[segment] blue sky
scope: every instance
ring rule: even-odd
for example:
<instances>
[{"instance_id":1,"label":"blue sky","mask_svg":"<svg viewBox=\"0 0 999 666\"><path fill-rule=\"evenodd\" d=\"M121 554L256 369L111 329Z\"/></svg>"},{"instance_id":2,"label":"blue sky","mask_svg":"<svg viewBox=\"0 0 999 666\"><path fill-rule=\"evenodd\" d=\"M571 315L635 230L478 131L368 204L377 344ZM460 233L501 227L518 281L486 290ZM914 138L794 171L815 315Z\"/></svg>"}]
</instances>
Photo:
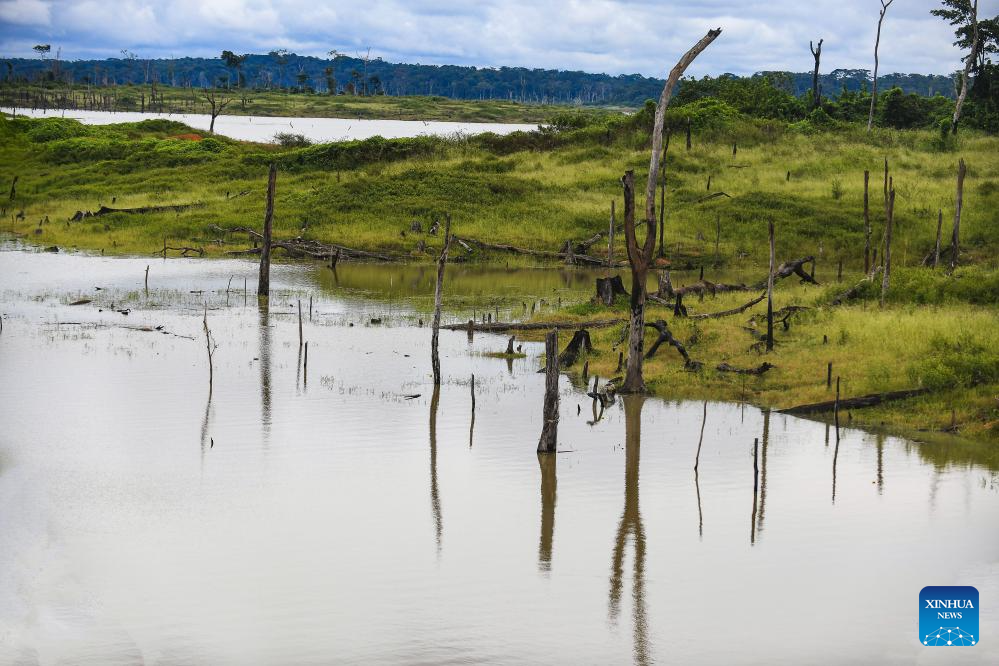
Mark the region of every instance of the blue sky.
<instances>
[{"instance_id":1,"label":"blue sky","mask_svg":"<svg viewBox=\"0 0 999 666\"><path fill-rule=\"evenodd\" d=\"M143 57L216 56L223 50L263 53L281 47L301 54L322 55L334 48L352 56L370 47L372 56L391 61L488 66L507 65L663 76L666 69L709 28L721 26L724 34L691 67L689 74L750 73L766 69L806 71L813 66L807 42L824 38L823 72L838 68L871 68L879 0L676 0L668 2L649 0L481 0L466 3L444 0L242 0L0 0L0 57L33 57L32 44L49 43L67 59L116 56L125 48ZM888 12L882 35L880 72L948 73L960 67L960 53L954 48L952 27L928 13L940 4L934 0L896 0ZM999 13L999 0L982 0L979 13L989 16Z\"/></svg>"}]
</instances>

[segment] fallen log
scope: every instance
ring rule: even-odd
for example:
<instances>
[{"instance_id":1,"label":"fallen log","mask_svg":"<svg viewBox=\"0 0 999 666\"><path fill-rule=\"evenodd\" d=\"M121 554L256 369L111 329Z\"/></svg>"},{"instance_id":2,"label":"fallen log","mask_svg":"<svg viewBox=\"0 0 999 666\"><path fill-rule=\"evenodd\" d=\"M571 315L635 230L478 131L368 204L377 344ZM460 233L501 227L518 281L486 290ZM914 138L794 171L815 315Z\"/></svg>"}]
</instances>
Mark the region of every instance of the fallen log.
<instances>
[{"instance_id":1,"label":"fallen log","mask_svg":"<svg viewBox=\"0 0 999 666\"><path fill-rule=\"evenodd\" d=\"M698 371L703 365L701 362L693 360L689 355L683 344L674 337L670 331L665 321L660 319L654 322L647 322L644 326L656 329L659 333L659 337L653 344L645 355L646 360L652 358L660 346L665 342L676 348L685 361L685 369L692 371Z\"/></svg>"},{"instance_id":2,"label":"fallen log","mask_svg":"<svg viewBox=\"0 0 999 666\"><path fill-rule=\"evenodd\" d=\"M273 240L271 244L273 248L281 248L292 253L322 260L328 260L337 253L340 257L370 259L382 261L395 261L394 257L374 252L352 248L336 244L327 244L314 240L298 238L283 240ZM246 233L255 239L262 240L263 236L260 232L248 227L237 227L225 228L214 225L210 225L211 230L223 233ZM229 252L228 254L258 254L261 250L254 248L246 250Z\"/></svg>"},{"instance_id":3,"label":"fallen log","mask_svg":"<svg viewBox=\"0 0 999 666\"><path fill-rule=\"evenodd\" d=\"M849 409L875 406L885 402L901 400L925 394L930 392L930 388L919 388L864 395L854 398L838 399L839 409ZM785 409L779 411L783 413L795 415L810 414L833 411L836 407L837 401L832 400L823 402L801 405Z\"/></svg>"},{"instance_id":4,"label":"fallen log","mask_svg":"<svg viewBox=\"0 0 999 666\"><path fill-rule=\"evenodd\" d=\"M720 364L715 368L719 371L724 372L728 372L745 375L752 375L759 376L776 367L776 366L768 362L764 362L759 366L755 368L738 368L725 363Z\"/></svg>"},{"instance_id":5,"label":"fallen log","mask_svg":"<svg viewBox=\"0 0 999 666\"><path fill-rule=\"evenodd\" d=\"M723 196L731 199L730 195L722 191L718 191L706 196L699 198L691 203L697 204L713 199L718 198Z\"/></svg>"},{"instance_id":6,"label":"fallen log","mask_svg":"<svg viewBox=\"0 0 999 666\"><path fill-rule=\"evenodd\" d=\"M711 313L707 313L690 315L690 319L707 319L718 318L742 313L748 309L761 302L766 296L765 292L758 297L738 307L727 310Z\"/></svg>"},{"instance_id":7,"label":"fallen log","mask_svg":"<svg viewBox=\"0 0 999 666\"><path fill-rule=\"evenodd\" d=\"M589 328L602 328L626 322L627 318L613 318L611 319L600 319L576 322L498 322L476 323L472 322L442 325L442 329L451 330L481 332L494 332L542 330L550 330L554 327L567 330Z\"/></svg>"},{"instance_id":8,"label":"fallen log","mask_svg":"<svg viewBox=\"0 0 999 666\"><path fill-rule=\"evenodd\" d=\"M841 304L856 297L868 283L872 283L877 274L883 269L879 266L874 268L871 272L852 287L834 298L830 304L834 306Z\"/></svg>"},{"instance_id":9,"label":"fallen log","mask_svg":"<svg viewBox=\"0 0 999 666\"><path fill-rule=\"evenodd\" d=\"M814 256L809 256L802 258L784 262L774 271L774 281L786 278L792 275L798 275L801 279L801 281L817 285L819 284L810 274L804 271L803 264L812 263L814 268ZM766 288L767 284L767 278L752 286L759 289Z\"/></svg>"},{"instance_id":10,"label":"fallen log","mask_svg":"<svg viewBox=\"0 0 999 666\"><path fill-rule=\"evenodd\" d=\"M498 251L550 259L565 260L570 257L574 262L602 266L606 265L606 261L583 254L563 251L557 252L527 249L505 244L491 243L466 237L460 239L456 237L456 241L478 246L483 249Z\"/></svg>"},{"instance_id":11,"label":"fallen log","mask_svg":"<svg viewBox=\"0 0 999 666\"><path fill-rule=\"evenodd\" d=\"M708 280L702 279L695 283L672 289L672 294L699 294L697 295L709 294L713 296L717 294L732 291L750 291L755 289L742 283L738 284L714 283Z\"/></svg>"},{"instance_id":12,"label":"fallen log","mask_svg":"<svg viewBox=\"0 0 999 666\"><path fill-rule=\"evenodd\" d=\"M205 205L203 202L191 202L193 203L182 204L162 205L131 208L113 208L102 205L95 213L89 213L89 216L100 216L117 213L134 214L141 214L158 212L173 211L177 212L196 207L201 207ZM82 216L88 216L86 213Z\"/></svg>"}]
</instances>

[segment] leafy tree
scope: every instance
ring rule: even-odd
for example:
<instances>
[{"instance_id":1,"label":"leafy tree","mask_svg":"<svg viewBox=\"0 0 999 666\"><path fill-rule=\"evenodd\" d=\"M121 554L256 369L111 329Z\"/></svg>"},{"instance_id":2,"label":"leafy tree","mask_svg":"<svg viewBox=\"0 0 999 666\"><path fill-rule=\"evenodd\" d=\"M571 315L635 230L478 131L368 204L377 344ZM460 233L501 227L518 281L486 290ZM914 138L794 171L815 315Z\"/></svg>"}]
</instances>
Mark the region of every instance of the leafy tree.
<instances>
[{"instance_id":1,"label":"leafy tree","mask_svg":"<svg viewBox=\"0 0 999 666\"><path fill-rule=\"evenodd\" d=\"M32 47L38 54L40 58L45 59L47 55L51 49L51 45L47 44L39 44Z\"/></svg>"},{"instance_id":2,"label":"leafy tree","mask_svg":"<svg viewBox=\"0 0 999 666\"><path fill-rule=\"evenodd\" d=\"M233 52L225 49L221 54L221 58L227 67L231 69L235 69L237 74L237 87L245 87L245 78L242 71L243 64L249 56L249 54L238 55Z\"/></svg>"},{"instance_id":3,"label":"leafy tree","mask_svg":"<svg viewBox=\"0 0 999 666\"><path fill-rule=\"evenodd\" d=\"M999 16L990 18L978 19L978 48L975 54L970 53L974 35L972 0L942 0L942 8L931 10L930 14L945 19L951 26L956 26L955 33L956 39L954 45L965 51L970 51L962 60L972 56L976 73L986 64L989 55L999 52Z\"/></svg>"}]
</instances>

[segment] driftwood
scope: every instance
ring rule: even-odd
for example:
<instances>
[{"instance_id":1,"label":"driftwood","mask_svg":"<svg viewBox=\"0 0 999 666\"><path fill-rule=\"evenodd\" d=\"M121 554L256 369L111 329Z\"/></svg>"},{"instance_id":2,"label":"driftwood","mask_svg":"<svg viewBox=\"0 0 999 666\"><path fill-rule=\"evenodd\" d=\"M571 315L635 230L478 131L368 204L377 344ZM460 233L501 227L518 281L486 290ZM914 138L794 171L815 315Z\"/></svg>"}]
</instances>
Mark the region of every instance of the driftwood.
<instances>
[{"instance_id":1,"label":"driftwood","mask_svg":"<svg viewBox=\"0 0 999 666\"><path fill-rule=\"evenodd\" d=\"M620 274L615 276L604 278L596 278L596 296L604 305L608 306L612 305L617 295L629 296L624 286Z\"/></svg>"},{"instance_id":2,"label":"driftwood","mask_svg":"<svg viewBox=\"0 0 999 666\"><path fill-rule=\"evenodd\" d=\"M697 204L720 197L724 197L731 198L730 195L722 191L718 191L705 196L701 197L697 199L692 202L693 204Z\"/></svg>"},{"instance_id":3,"label":"driftwood","mask_svg":"<svg viewBox=\"0 0 999 666\"><path fill-rule=\"evenodd\" d=\"M557 329L549 332L546 336L546 385L543 406L543 425L537 450L538 454L555 454L557 446L557 433L559 418L559 400L558 385L559 381L558 336Z\"/></svg>"},{"instance_id":4,"label":"driftwood","mask_svg":"<svg viewBox=\"0 0 999 666\"><path fill-rule=\"evenodd\" d=\"M676 348L685 361L685 369L692 371L699 370L703 365L701 362L693 360L689 355L683 344L674 337L670 331L665 321L660 319L654 322L646 323L645 326L656 329L659 333L659 337L653 344L645 355L645 359L652 358L660 346L665 342Z\"/></svg>"},{"instance_id":5,"label":"driftwood","mask_svg":"<svg viewBox=\"0 0 999 666\"><path fill-rule=\"evenodd\" d=\"M925 388L902 390L871 394L857 397L838 400L839 409L849 409L875 406L886 402L905 399L929 393L930 389ZM823 402L801 405L781 410L782 413L798 415L819 413L833 411L837 405L837 399Z\"/></svg>"},{"instance_id":6,"label":"driftwood","mask_svg":"<svg viewBox=\"0 0 999 666\"><path fill-rule=\"evenodd\" d=\"M191 253L196 253L200 256L203 256L205 252L204 248L200 247L197 248L184 246L176 247L164 245L162 251L155 254L162 253L165 258L167 251L177 251L181 253L181 256L186 257Z\"/></svg>"},{"instance_id":7,"label":"driftwood","mask_svg":"<svg viewBox=\"0 0 999 666\"><path fill-rule=\"evenodd\" d=\"M678 288L673 288L670 284L671 295L680 295L695 294L700 295L709 294L713 296L719 293L734 291L754 291L756 287L740 284L714 283L708 280L702 279L698 282ZM663 286L661 282L660 286L661 290Z\"/></svg>"},{"instance_id":8,"label":"driftwood","mask_svg":"<svg viewBox=\"0 0 999 666\"><path fill-rule=\"evenodd\" d=\"M755 368L738 368L725 363L720 364L715 368L719 371L724 372L728 372L745 375L752 375L759 376L776 367L776 366L768 362L764 362L759 366Z\"/></svg>"},{"instance_id":9,"label":"driftwood","mask_svg":"<svg viewBox=\"0 0 999 666\"><path fill-rule=\"evenodd\" d=\"M602 328L625 322L625 318L612 318L610 319L599 319L576 322L559 322L555 324L548 322L498 322L478 323L470 322L466 323L442 325L441 329L452 330L482 332L504 332L517 330L521 331L540 330L549 330L556 325L561 329Z\"/></svg>"}]
</instances>

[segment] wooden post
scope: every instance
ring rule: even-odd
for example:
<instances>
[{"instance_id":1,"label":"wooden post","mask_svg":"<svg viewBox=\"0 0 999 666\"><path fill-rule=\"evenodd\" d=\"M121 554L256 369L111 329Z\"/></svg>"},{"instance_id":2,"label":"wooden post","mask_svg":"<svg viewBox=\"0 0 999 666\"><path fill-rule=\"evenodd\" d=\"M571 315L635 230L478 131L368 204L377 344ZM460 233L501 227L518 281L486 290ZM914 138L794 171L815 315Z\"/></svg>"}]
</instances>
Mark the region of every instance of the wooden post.
<instances>
[{"instance_id":1,"label":"wooden post","mask_svg":"<svg viewBox=\"0 0 999 666\"><path fill-rule=\"evenodd\" d=\"M769 268L767 288L767 328L766 349L768 352L773 350L773 301L772 297L773 293L775 262L775 234L773 220L768 221L769 243Z\"/></svg>"},{"instance_id":2,"label":"wooden post","mask_svg":"<svg viewBox=\"0 0 999 666\"><path fill-rule=\"evenodd\" d=\"M942 208L938 210L938 221L934 254L932 265L933 269L937 268L939 262L941 245L942 219Z\"/></svg>"},{"instance_id":3,"label":"wooden post","mask_svg":"<svg viewBox=\"0 0 999 666\"><path fill-rule=\"evenodd\" d=\"M962 157L958 164L957 190L955 208L955 215L952 236L952 252L950 266L951 272L956 268L959 252L959 235L963 195L963 186L966 173L966 166Z\"/></svg>"},{"instance_id":4,"label":"wooden post","mask_svg":"<svg viewBox=\"0 0 999 666\"><path fill-rule=\"evenodd\" d=\"M885 240L885 245L883 259L884 266L881 292L880 305L883 308L885 304L885 299L889 286L891 266L891 248L895 192L893 187L889 193L886 221Z\"/></svg>"},{"instance_id":5,"label":"wooden post","mask_svg":"<svg viewBox=\"0 0 999 666\"><path fill-rule=\"evenodd\" d=\"M759 439L754 437L753 469L754 473L754 494L758 491L759 481L758 452L759 446Z\"/></svg>"},{"instance_id":6,"label":"wooden post","mask_svg":"<svg viewBox=\"0 0 999 666\"><path fill-rule=\"evenodd\" d=\"M832 369L833 365L832 362L828 362L827 367L827 389L831 388L832 376Z\"/></svg>"},{"instance_id":7,"label":"wooden post","mask_svg":"<svg viewBox=\"0 0 999 666\"><path fill-rule=\"evenodd\" d=\"M611 207L608 238L608 254L607 263L608 267L613 266L613 245L616 222L615 221L615 201L611 200Z\"/></svg>"},{"instance_id":8,"label":"wooden post","mask_svg":"<svg viewBox=\"0 0 999 666\"><path fill-rule=\"evenodd\" d=\"M689 117L686 120L686 149L689 151L692 145L691 140L691 123Z\"/></svg>"},{"instance_id":9,"label":"wooden post","mask_svg":"<svg viewBox=\"0 0 999 666\"><path fill-rule=\"evenodd\" d=\"M839 429L840 425L839 416L840 390L840 378L841 377L837 376L836 381L836 395L834 407L834 416L837 440L839 440Z\"/></svg>"},{"instance_id":10,"label":"wooden post","mask_svg":"<svg viewBox=\"0 0 999 666\"><path fill-rule=\"evenodd\" d=\"M307 384L308 355L309 342L305 342L304 347L303 377L304 384L308 385Z\"/></svg>"},{"instance_id":11,"label":"wooden post","mask_svg":"<svg viewBox=\"0 0 999 666\"><path fill-rule=\"evenodd\" d=\"M470 383L471 405L471 414L469 436L469 448L471 448L473 444L473 440L475 420L475 410L476 406L475 391L475 378L474 374L471 374Z\"/></svg>"},{"instance_id":12,"label":"wooden post","mask_svg":"<svg viewBox=\"0 0 999 666\"><path fill-rule=\"evenodd\" d=\"M842 282L843 264L843 260L841 257L838 262L837 280Z\"/></svg>"},{"instance_id":13,"label":"wooden post","mask_svg":"<svg viewBox=\"0 0 999 666\"><path fill-rule=\"evenodd\" d=\"M274 200L277 172L276 163L271 163L269 170L262 245L258 286L258 297L269 298L269 281L270 257L272 238L272 224L274 205Z\"/></svg>"},{"instance_id":14,"label":"wooden post","mask_svg":"<svg viewBox=\"0 0 999 666\"><path fill-rule=\"evenodd\" d=\"M247 280L244 276L244 307L247 303Z\"/></svg>"},{"instance_id":15,"label":"wooden post","mask_svg":"<svg viewBox=\"0 0 999 666\"><path fill-rule=\"evenodd\" d=\"M302 347L303 343L303 335L302 314L302 310L301 301L299 298L297 302L298 308L298 320L299 342L299 346Z\"/></svg>"},{"instance_id":16,"label":"wooden post","mask_svg":"<svg viewBox=\"0 0 999 666\"><path fill-rule=\"evenodd\" d=\"M443 246L438 259L437 274L435 289L435 307L432 328L432 344L431 355L434 386L439 386L441 381L439 356L438 352L442 294L445 267L451 238L450 230L451 226L451 220L450 213L445 213L445 229ZM469 334L471 335L473 328L473 322L469 320Z\"/></svg>"},{"instance_id":17,"label":"wooden post","mask_svg":"<svg viewBox=\"0 0 999 666\"><path fill-rule=\"evenodd\" d=\"M203 328L206 338L206 345L209 363L209 397L211 396L213 388L213 355L214 351L217 346L214 342L209 328L207 322L207 305L205 305L203 323Z\"/></svg>"},{"instance_id":18,"label":"wooden post","mask_svg":"<svg viewBox=\"0 0 999 666\"><path fill-rule=\"evenodd\" d=\"M866 276L871 270L871 228L869 212L869 182L870 172L865 169L864 175L863 215L865 232L864 267L864 272Z\"/></svg>"},{"instance_id":19,"label":"wooden post","mask_svg":"<svg viewBox=\"0 0 999 666\"><path fill-rule=\"evenodd\" d=\"M313 297L310 293L309 304L309 317L310 323L313 319Z\"/></svg>"},{"instance_id":20,"label":"wooden post","mask_svg":"<svg viewBox=\"0 0 999 666\"><path fill-rule=\"evenodd\" d=\"M538 453L553 454L557 451L557 432L559 417L559 405L558 382L559 378L558 363L558 338L557 329L547 333L545 341L546 361L545 374L546 378L543 414L543 426L537 450Z\"/></svg>"},{"instance_id":21,"label":"wooden post","mask_svg":"<svg viewBox=\"0 0 999 666\"><path fill-rule=\"evenodd\" d=\"M737 154L737 142L734 142L733 144L733 148L732 155L734 158Z\"/></svg>"},{"instance_id":22,"label":"wooden post","mask_svg":"<svg viewBox=\"0 0 999 666\"><path fill-rule=\"evenodd\" d=\"M145 270L145 294L147 298L148 296L148 278L149 270L150 266L148 264Z\"/></svg>"}]
</instances>

